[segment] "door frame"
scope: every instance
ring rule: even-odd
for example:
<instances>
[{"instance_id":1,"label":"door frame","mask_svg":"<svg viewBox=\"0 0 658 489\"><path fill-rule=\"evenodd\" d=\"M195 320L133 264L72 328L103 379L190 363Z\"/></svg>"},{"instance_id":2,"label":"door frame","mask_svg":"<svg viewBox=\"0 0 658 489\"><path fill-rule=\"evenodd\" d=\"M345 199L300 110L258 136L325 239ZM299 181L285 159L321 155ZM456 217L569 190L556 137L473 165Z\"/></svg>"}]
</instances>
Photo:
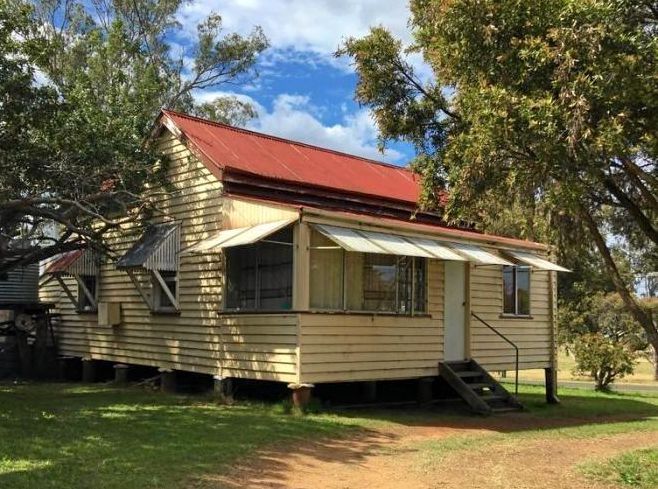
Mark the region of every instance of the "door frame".
<instances>
[{"instance_id":1,"label":"door frame","mask_svg":"<svg viewBox=\"0 0 658 489\"><path fill-rule=\"evenodd\" d=\"M443 339L443 343L444 347L443 352L444 361L456 361L470 358L470 262L444 262L444 276L443 278L444 284ZM453 358L447 359L447 344L446 340L448 328L448 324L446 316L448 312L449 305L446 299L448 288L448 283L447 281L448 275L447 271L448 263L462 270L463 276L462 278L464 290L462 295L463 299L463 312L464 316L461 321L463 341L462 354L462 358Z\"/></svg>"}]
</instances>

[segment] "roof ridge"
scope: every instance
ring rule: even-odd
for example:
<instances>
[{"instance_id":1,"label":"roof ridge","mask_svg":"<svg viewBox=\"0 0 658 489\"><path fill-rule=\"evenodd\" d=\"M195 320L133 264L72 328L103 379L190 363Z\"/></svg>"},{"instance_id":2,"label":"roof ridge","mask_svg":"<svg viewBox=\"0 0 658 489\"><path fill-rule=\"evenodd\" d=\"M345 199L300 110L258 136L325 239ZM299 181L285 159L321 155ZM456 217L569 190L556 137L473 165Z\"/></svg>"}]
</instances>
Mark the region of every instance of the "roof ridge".
<instances>
[{"instance_id":1,"label":"roof ridge","mask_svg":"<svg viewBox=\"0 0 658 489\"><path fill-rule=\"evenodd\" d=\"M272 135L248 129L242 128L219 122L210 120L169 109L161 109L165 115L170 114L210 125L219 127L237 132L254 135L254 136L304 147L347 157L358 159L371 164L379 165L398 170L402 170L412 174L417 175L407 166L399 166L394 164L368 158L333 149Z\"/></svg>"}]
</instances>

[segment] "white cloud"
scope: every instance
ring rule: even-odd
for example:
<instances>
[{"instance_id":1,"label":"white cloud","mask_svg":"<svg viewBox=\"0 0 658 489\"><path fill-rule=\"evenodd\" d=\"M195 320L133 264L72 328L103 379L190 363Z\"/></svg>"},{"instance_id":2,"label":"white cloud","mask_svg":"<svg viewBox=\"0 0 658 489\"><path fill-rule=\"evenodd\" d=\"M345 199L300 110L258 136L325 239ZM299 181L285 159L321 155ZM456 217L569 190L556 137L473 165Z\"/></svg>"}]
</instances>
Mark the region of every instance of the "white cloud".
<instances>
[{"instance_id":1,"label":"white cloud","mask_svg":"<svg viewBox=\"0 0 658 489\"><path fill-rule=\"evenodd\" d=\"M407 2L400 0L299 0L234 0L230 2L219 0L197 0L183 6L178 18L191 35L197 23L213 10L221 14L227 31L235 31L246 34L256 25L262 26L272 45L272 49L265 55L265 59L271 59L274 63L282 57L289 61L301 57L300 61L309 64L309 53L317 62L328 63L342 69L351 69L346 59L336 60L332 55L345 38L365 36L371 26L381 25L387 28L407 46L412 40L408 25L409 11ZM412 60L415 67L423 71L423 78L430 73L423 65L422 59L417 56Z\"/></svg>"},{"instance_id":2,"label":"white cloud","mask_svg":"<svg viewBox=\"0 0 658 489\"><path fill-rule=\"evenodd\" d=\"M272 109L268 110L249 96L242 94L215 91L195 93L195 98L202 103L220 96L233 95L244 101L252 102L260 117L248 124L248 128L259 132L365 157L395 163L402 163L405 155L390 148L383 154L377 149L377 128L369 112L363 109L351 114L345 114L340 123L326 125L321 122L319 109L313 105L307 96L295 94L279 94L273 102Z\"/></svg>"}]
</instances>

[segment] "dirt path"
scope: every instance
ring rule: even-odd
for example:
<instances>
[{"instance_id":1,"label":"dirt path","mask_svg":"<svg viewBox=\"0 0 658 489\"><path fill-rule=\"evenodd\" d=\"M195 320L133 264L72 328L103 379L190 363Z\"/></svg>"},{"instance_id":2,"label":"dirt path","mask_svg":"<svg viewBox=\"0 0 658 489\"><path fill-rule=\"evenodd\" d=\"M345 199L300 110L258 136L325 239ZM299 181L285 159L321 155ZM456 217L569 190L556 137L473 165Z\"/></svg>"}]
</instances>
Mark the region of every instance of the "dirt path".
<instances>
[{"instance_id":1,"label":"dirt path","mask_svg":"<svg viewBox=\"0 0 658 489\"><path fill-rule=\"evenodd\" d=\"M488 442L463 450L450 451L440 456L422 449L423 444L466 435L480 437L524 428L523 423L534 424L543 421L503 418L487 422L479 420L462 422L459 426L407 426L367 431L345 439L308 442L273 448L242 464L226 476L206 477L197 481L194 487L240 489L428 489L461 487L477 489L541 489L545 488L594 489L609 487L583 478L574 467L581 462L606 458L627 450L658 445L658 432L628 434L582 439L535 437L523 440L495 437Z\"/></svg>"}]
</instances>

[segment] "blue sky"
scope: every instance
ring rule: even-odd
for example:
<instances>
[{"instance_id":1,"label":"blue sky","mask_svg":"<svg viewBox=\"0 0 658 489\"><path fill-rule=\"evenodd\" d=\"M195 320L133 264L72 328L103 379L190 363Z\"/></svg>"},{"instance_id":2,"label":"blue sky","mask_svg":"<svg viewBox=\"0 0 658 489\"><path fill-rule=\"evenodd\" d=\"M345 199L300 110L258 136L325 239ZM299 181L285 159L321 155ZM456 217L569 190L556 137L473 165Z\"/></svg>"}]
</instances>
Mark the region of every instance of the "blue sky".
<instances>
[{"instance_id":1,"label":"blue sky","mask_svg":"<svg viewBox=\"0 0 658 489\"><path fill-rule=\"evenodd\" d=\"M196 0L182 8L178 18L188 32L194 32L196 24L212 11L221 13L226 30L246 34L256 25L261 25L272 46L259 58L258 69L261 75L254 83L196 94L199 99L209 99L225 93L231 93L251 102L257 107L259 118L250 124L250 128L263 132L398 164L406 164L413 155L413 149L406 144L392 143L384 155L378 152L376 141L377 131L369 112L354 102L356 77L348 59L334 59L333 53L345 37L364 35L372 25L384 25L407 44L412 40L407 26L408 10L406 2L390 0L306 0L262 0L204 1ZM412 61L423 77L430 77L429 71L416 56Z\"/></svg>"}]
</instances>

